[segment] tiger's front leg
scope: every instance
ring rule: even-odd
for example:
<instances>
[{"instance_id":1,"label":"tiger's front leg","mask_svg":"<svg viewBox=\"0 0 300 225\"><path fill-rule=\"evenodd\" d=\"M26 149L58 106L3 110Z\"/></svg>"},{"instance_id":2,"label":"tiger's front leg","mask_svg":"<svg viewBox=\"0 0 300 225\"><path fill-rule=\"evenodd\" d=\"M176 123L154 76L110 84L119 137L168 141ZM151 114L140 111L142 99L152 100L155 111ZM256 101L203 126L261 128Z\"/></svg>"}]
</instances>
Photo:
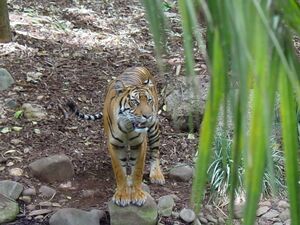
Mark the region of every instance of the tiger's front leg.
<instances>
[{"instance_id":1,"label":"tiger's front leg","mask_svg":"<svg viewBox=\"0 0 300 225\"><path fill-rule=\"evenodd\" d=\"M114 203L118 205L123 207L129 205L131 202L131 188L132 187L128 186L126 172L126 162L127 156L125 147L121 148L115 146L111 144L109 144L109 150L111 158L112 164L113 169L117 186L116 191L112 199Z\"/></svg>"},{"instance_id":2,"label":"tiger's front leg","mask_svg":"<svg viewBox=\"0 0 300 225\"><path fill-rule=\"evenodd\" d=\"M147 197L147 193L146 192L142 190L142 185L143 175L145 162L147 147L146 137L143 142L139 145L137 146L131 147L130 151L130 161L132 173L131 178L132 185L131 194L131 203L136 205L138 206L142 206L145 202Z\"/></svg>"},{"instance_id":3,"label":"tiger's front leg","mask_svg":"<svg viewBox=\"0 0 300 225\"><path fill-rule=\"evenodd\" d=\"M151 183L159 184L162 185L165 183L165 179L160 166L159 153L159 149L160 133L158 121L152 125L148 131L148 140L150 151L150 179Z\"/></svg>"}]
</instances>

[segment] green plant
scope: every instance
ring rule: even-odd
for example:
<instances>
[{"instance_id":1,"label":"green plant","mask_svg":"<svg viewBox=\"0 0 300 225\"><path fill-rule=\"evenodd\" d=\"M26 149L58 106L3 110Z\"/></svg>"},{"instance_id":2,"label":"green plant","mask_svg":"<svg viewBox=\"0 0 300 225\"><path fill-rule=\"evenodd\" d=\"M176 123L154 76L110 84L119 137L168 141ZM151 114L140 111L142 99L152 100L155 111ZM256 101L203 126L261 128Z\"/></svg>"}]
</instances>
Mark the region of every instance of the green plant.
<instances>
[{"instance_id":1,"label":"green plant","mask_svg":"<svg viewBox=\"0 0 300 225\"><path fill-rule=\"evenodd\" d=\"M14 113L14 118L19 119L23 116L24 111L23 110L19 110Z\"/></svg>"},{"instance_id":2,"label":"green plant","mask_svg":"<svg viewBox=\"0 0 300 225\"><path fill-rule=\"evenodd\" d=\"M244 181L246 192L246 202L243 224L250 225L255 223L257 204L260 198L263 185L265 167L273 164L270 149L270 140L272 128L274 105L276 97L279 94L280 110L280 118L283 147L285 173L289 199L292 224L298 224L300 220L300 198L298 142L296 108L296 102L300 104L300 64L293 45L294 34L300 35L300 10L299 1L295 0L276 1L272 0L251 0L247 1L235 0L190 0L178 0L178 7L181 18L185 59L185 73L190 76L195 75L194 67L195 63L193 50L204 43L199 30L198 17L203 11L206 19L207 29L206 35L207 49L199 49L204 56L211 76L211 84L208 96L203 120L201 126L195 176L192 193L192 202L195 210L199 211L207 179L207 170L210 164L218 116L222 103L228 108L228 102L232 104L233 120L233 132L232 159L230 181L230 206L232 219L235 194L238 183L239 167L244 166ZM164 37L164 22L161 4L160 0L143 0L147 13L147 17L150 23L150 29L153 34L158 61L160 63ZM231 83L235 83L236 95L230 97L229 93L233 88ZM250 105L248 103L250 92L253 92L253 98ZM250 106L253 111L250 117L247 112Z\"/></svg>"}]
</instances>

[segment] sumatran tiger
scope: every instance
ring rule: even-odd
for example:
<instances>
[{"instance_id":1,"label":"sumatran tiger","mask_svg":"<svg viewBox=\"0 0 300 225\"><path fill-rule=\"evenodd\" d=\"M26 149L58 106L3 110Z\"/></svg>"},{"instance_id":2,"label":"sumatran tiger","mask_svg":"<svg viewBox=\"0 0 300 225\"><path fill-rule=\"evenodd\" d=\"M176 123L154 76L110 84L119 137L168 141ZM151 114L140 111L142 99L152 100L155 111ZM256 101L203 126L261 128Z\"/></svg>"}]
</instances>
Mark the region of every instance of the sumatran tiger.
<instances>
[{"instance_id":1,"label":"sumatran tiger","mask_svg":"<svg viewBox=\"0 0 300 225\"><path fill-rule=\"evenodd\" d=\"M134 68L129 68L109 84L107 94L105 99L103 113L88 115L81 113L77 108L73 102L68 102L67 104L71 110L80 118L87 120L95 120L103 117L104 123L104 128L108 141L108 149L110 154L117 187L113 198L113 202L120 206L126 206L130 204L141 206L145 203L147 195L142 189L142 182L146 153L148 145L150 149L150 182L164 185L165 180L160 167L159 156L159 144L160 134L158 118L158 100L156 86L154 78L146 68L142 67L136 67ZM127 165L131 171L127 174Z\"/></svg>"}]
</instances>

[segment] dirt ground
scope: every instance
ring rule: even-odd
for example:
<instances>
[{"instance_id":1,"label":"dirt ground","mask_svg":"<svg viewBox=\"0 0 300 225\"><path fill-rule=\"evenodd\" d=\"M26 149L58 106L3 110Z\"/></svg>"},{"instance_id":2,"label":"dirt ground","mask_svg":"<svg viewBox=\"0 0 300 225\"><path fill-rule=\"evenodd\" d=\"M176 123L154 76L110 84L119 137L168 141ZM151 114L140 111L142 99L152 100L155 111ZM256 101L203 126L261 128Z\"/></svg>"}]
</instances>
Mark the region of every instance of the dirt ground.
<instances>
[{"instance_id":1,"label":"dirt ground","mask_svg":"<svg viewBox=\"0 0 300 225\"><path fill-rule=\"evenodd\" d=\"M0 93L0 127L23 127L20 132L13 131L5 134L0 133L0 163L1 170L0 179L14 179L29 187L39 188L43 183L31 177L27 167L30 162L42 157L60 153L68 155L72 160L76 174L71 183L71 188L61 189L57 183L47 184L57 190L57 195L50 201L57 202L64 207L74 207L82 209L94 208L107 210L107 203L113 195L115 185L109 157L107 151L101 122L78 121L73 115L66 120L61 107L70 98L74 99L83 112L94 112L101 111L108 82L129 67L136 66L146 66L155 76L160 92L178 71L181 76L185 72L172 62L182 59L181 31L178 18L171 8L168 12L170 26L167 53L164 57L167 63L166 74L159 74L154 55L153 44L148 29L143 9L139 2L119 0L109 1L51 1L41 0L33 1L11 0L9 4L11 24L14 37L13 43L0 46L0 67L6 68L12 75L16 82L9 90ZM162 130L161 143L161 160L164 173L178 163L191 164L197 145L197 133L195 139L188 139L188 134L175 131L170 125L169 118L162 112L159 118ZM191 183L171 182L166 174L166 186L161 186L150 184L151 194L155 199L168 194L175 194L181 199L176 202L176 211L189 206ZM37 123L31 122L24 118L16 119L13 115L23 103L38 104L47 109L47 118ZM24 203L21 217L12 224L48 224L47 217L42 221L27 220L24 216L28 213ZM13 167L21 168L25 171L23 176L15 178L9 175L8 170ZM203 64L203 59L197 57L198 74L207 74L206 68ZM41 73L41 77L35 81L27 81L27 73ZM45 200L36 195L32 203L36 205ZM84 190L95 190L93 196L83 196ZM150 171L146 169L145 182L149 184L147 173ZM164 224L174 224L166 219ZM103 225L109 223L107 218ZM16 145L14 139L19 140Z\"/></svg>"}]
</instances>

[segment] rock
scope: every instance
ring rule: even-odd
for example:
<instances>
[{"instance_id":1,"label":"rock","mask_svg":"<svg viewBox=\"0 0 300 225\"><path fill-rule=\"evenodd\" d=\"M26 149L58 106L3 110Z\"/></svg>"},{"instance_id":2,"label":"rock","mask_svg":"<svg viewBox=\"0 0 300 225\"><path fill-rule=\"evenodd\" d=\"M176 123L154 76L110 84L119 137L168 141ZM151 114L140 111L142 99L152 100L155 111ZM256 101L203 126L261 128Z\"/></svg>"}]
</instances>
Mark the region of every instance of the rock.
<instances>
[{"instance_id":1,"label":"rock","mask_svg":"<svg viewBox=\"0 0 300 225\"><path fill-rule=\"evenodd\" d=\"M110 217L110 224L113 225L155 225L157 222L158 213L156 204L153 198L149 195L148 194L146 201L144 205L140 207L134 205L130 205L125 207L122 207L118 206L111 201L108 204L109 211Z\"/></svg>"},{"instance_id":2,"label":"rock","mask_svg":"<svg viewBox=\"0 0 300 225\"><path fill-rule=\"evenodd\" d=\"M57 211L55 214L50 217L49 224L52 225L99 225L99 223L100 219L104 216L105 212L100 210L92 210L89 212L78 209L72 208L65 208Z\"/></svg>"},{"instance_id":3,"label":"rock","mask_svg":"<svg viewBox=\"0 0 300 225\"><path fill-rule=\"evenodd\" d=\"M264 218L270 220L268 219L272 219L278 216L279 216L279 212L276 210L272 209L270 210L262 216Z\"/></svg>"},{"instance_id":4,"label":"rock","mask_svg":"<svg viewBox=\"0 0 300 225\"><path fill-rule=\"evenodd\" d=\"M262 206L260 207L259 207L256 213L256 217L257 215L258 217L266 213L270 208L267 206Z\"/></svg>"},{"instance_id":5,"label":"rock","mask_svg":"<svg viewBox=\"0 0 300 225\"><path fill-rule=\"evenodd\" d=\"M194 131L198 131L203 117L206 96L207 96L209 81L208 83L209 76L200 75L202 76L195 76L194 82L185 76L180 76L176 77L176 82L169 82L166 88L166 93L169 93L166 97L166 105L165 109L167 114L171 117L171 124L175 129L186 132L191 130L189 128L190 117L192 116L192 123Z\"/></svg>"},{"instance_id":6,"label":"rock","mask_svg":"<svg viewBox=\"0 0 300 225\"><path fill-rule=\"evenodd\" d=\"M42 185L39 189L39 194L40 192L42 196L47 197L49 198L54 196L56 194L56 190L52 188L45 185Z\"/></svg>"},{"instance_id":7,"label":"rock","mask_svg":"<svg viewBox=\"0 0 300 225\"><path fill-rule=\"evenodd\" d=\"M23 175L23 170L20 168L13 168L9 170L9 175L19 177Z\"/></svg>"},{"instance_id":8,"label":"rock","mask_svg":"<svg viewBox=\"0 0 300 225\"><path fill-rule=\"evenodd\" d=\"M29 164L29 168L34 176L41 180L42 181L49 182L60 181L64 181L73 177L74 175L74 169L72 164L70 160L67 156L62 154L63 155L55 155L39 159Z\"/></svg>"},{"instance_id":9,"label":"rock","mask_svg":"<svg viewBox=\"0 0 300 225\"><path fill-rule=\"evenodd\" d=\"M285 208L289 208L290 206L288 202L284 200L280 200L278 203L278 207Z\"/></svg>"},{"instance_id":10,"label":"rock","mask_svg":"<svg viewBox=\"0 0 300 225\"><path fill-rule=\"evenodd\" d=\"M22 193L23 196L35 196L36 194L36 189L34 188L26 188L28 189L24 189Z\"/></svg>"},{"instance_id":11,"label":"rock","mask_svg":"<svg viewBox=\"0 0 300 225\"><path fill-rule=\"evenodd\" d=\"M212 215L208 214L206 217L208 221L216 224L218 221L219 220L215 219Z\"/></svg>"},{"instance_id":12,"label":"rock","mask_svg":"<svg viewBox=\"0 0 300 225\"><path fill-rule=\"evenodd\" d=\"M177 165L170 170L169 175L170 178L175 180L177 181L181 181L186 182L190 180L192 178L193 174L193 168L187 165Z\"/></svg>"},{"instance_id":13,"label":"rock","mask_svg":"<svg viewBox=\"0 0 300 225\"><path fill-rule=\"evenodd\" d=\"M284 211L280 213L279 218L283 221L285 221L289 219L290 217L290 213L289 209L285 209Z\"/></svg>"},{"instance_id":14,"label":"rock","mask_svg":"<svg viewBox=\"0 0 300 225\"><path fill-rule=\"evenodd\" d=\"M285 221L285 225L291 225L291 219L287 219L289 220Z\"/></svg>"},{"instance_id":15,"label":"rock","mask_svg":"<svg viewBox=\"0 0 300 225\"><path fill-rule=\"evenodd\" d=\"M243 217L244 205L245 204L236 204L234 207L234 212L233 212L235 220L236 219L241 219Z\"/></svg>"},{"instance_id":16,"label":"rock","mask_svg":"<svg viewBox=\"0 0 300 225\"><path fill-rule=\"evenodd\" d=\"M2 224L8 222L14 221L16 217L19 212L19 208L18 204L14 201L1 194L0 195L0 224Z\"/></svg>"},{"instance_id":17,"label":"rock","mask_svg":"<svg viewBox=\"0 0 300 225\"><path fill-rule=\"evenodd\" d=\"M0 68L0 91L3 91L8 89L11 85L15 83L15 82L11 75L6 69L2 68Z\"/></svg>"},{"instance_id":18,"label":"rock","mask_svg":"<svg viewBox=\"0 0 300 225\"><path fill-rule=\"evenodd\" d=\"M171 216L173 208L175 205L174 199L169 195L165 196L163 196L159 198L158 203L158 211L159 215L169 217L167 216Z\"/></svg>"},{"instance_id":19,"label":"rock","mask_svg":"<svg viewBox=\"0 0 300 225\"><path fill-rule=\"evenodd\" d=\"M22 109L25 111L23 113L25 118L27 118L29 120L39 121L45 119L47 114L46 113L44 109L40 106L35 104L36 105L28 104L30 103L25 103L22 105Z\"/></svg>"},{"instance_id":20,"label":"rock","mask_svg":"<svg viewBox=\"0 0 300 225\"><path fill-rule=\"evenodd\" d=\"M8 180L3 180L5 181L0 181L0 193L8 197L8 198L15 199L15 200L18 199L23 190L23 185L17 182Z\"/></svg>"},{"instance_id":21,"label":"rock","mask_svg":"<svg viewBox=\"0 0 300 225\"><path fill-rule=\"evenodd\" d=\"M196 217L196 216L193 210L184 208L184 210L183 208L180 212L180 218L184 221L188 223L190 223L194 221Z\"/></svg>"}]
</instances>

